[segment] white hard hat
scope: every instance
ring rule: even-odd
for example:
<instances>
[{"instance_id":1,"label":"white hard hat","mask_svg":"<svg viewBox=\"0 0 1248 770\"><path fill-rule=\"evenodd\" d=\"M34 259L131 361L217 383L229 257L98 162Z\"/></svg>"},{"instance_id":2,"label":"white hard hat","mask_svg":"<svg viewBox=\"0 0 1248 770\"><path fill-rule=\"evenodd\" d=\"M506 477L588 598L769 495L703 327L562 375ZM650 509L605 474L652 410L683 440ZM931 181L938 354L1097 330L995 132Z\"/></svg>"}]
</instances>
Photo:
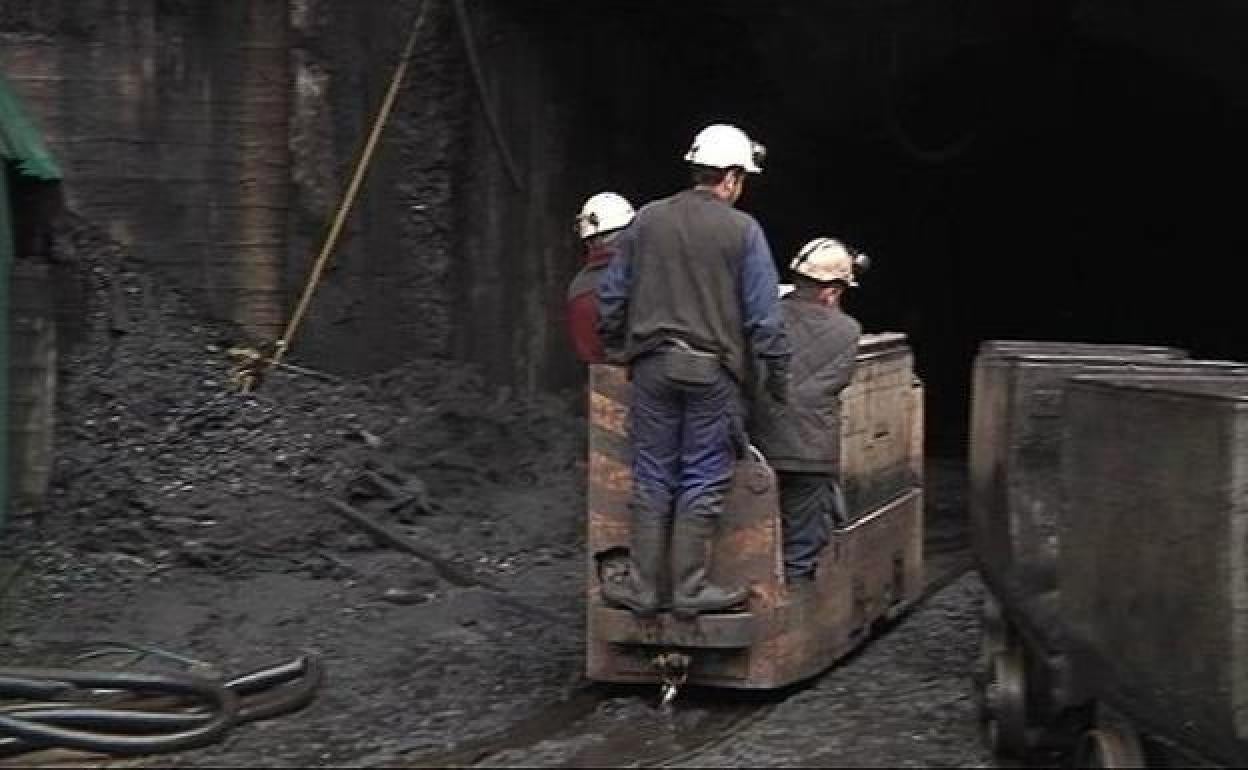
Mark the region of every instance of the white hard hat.
<instances>
[{"instance_id":1,"label":"white hard hat","mask_svg":"<svg viewBox=\"0 0 1248 770\"><path fill-rule=\"evenodd\" d=\"M854 276L856 258L844 244L834 238L820 237L812 240L805 244L790 264L790 268L796 273L818 282L842 281L852 288L858 286Z\"/></svg>"},{"instance_id":2,"label":"white hard hat","mask_svg":"<svg viewBox=\"0 0 1248 770\"><path fill-rule=\"evenodd\" d=\"M634 217L634 208L627 199L613 192L603 192L594 195L587 199L576 219L576 226L579 236L583 239L617 230L628 226Z\"/></svg>"},{"instance_id":3,"label":"white hard hat","mask_svg":"<svg viewBox=\"0 0 1248 770\"><path fill-rule=\"evenodd\" d=\"M713 124L702 129L697 135L684 159L690 163L714 168L725 169L739 167L750 173L761 173L761 165L766 153L764 146L753 141L742 131L734 126L723 124Z\"/></svg>"}]
</instances>

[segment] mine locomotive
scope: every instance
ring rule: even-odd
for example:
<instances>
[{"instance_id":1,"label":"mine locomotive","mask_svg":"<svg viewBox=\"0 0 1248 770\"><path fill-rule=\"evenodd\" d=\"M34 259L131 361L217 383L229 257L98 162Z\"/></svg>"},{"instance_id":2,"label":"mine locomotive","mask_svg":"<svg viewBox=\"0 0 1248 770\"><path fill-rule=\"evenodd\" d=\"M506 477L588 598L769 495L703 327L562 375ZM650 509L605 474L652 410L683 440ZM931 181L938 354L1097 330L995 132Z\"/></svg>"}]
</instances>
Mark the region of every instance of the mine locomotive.
<instances>
[{"instance_id":1,"label":"mine locomotive","mask_svg":"<svg viewBox=\"0 0 1248 770\"><path fill-rule=\"evenodd\" d=\"M1248 363L1191 359L1184 350L1151 346L989 340L981 345L973 369L970 458L972 540L977 566L987 589L983 610L981 653L975 679L985 737L998 754L1027 759L1042 751L1064 753L1081 767L1217 764L1245 767L1248 753L1248 635L1248 573L1244 548L1248 517Z\"/></svg>"},{"instance_id":2,"label":"mine locomotive","mask_svg":"<svg viewBox=\"0 0 1248 770\"><path fill-rule=\"evenodd\" d=\"M664 684L669 698L682 683L741 689L776 689L820 673L867 639L872 626L901 613L923 590L923 387L914 374L912 353L903 334L864 334L853 379L841 396L842 482L851 519L844 529L835 529L820 558L813 592L791 592L785 582L782 560L781 519L774 474L763 456L753 447L737 464L733 486L712 554L712 579L748 584L752 592L743 611L701 615L686 621L663 612L648 620L604 604L600 597L601 581L615 579L628 567L630 482L629 385L625 369L608 365L591 366L588 514L587 678L600 682Z\"/></svg>"}]
</instances>

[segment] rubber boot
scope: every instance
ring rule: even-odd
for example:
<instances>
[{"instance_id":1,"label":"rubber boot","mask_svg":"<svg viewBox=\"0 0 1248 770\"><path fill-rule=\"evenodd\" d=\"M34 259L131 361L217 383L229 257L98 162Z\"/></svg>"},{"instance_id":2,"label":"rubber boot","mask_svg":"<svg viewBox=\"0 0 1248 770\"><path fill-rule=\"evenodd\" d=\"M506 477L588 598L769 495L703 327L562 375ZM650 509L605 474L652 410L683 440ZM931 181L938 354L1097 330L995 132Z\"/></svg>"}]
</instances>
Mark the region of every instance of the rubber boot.
<instances>
[{"instance_id":1,"label":"rubber boot","mask_svg":"<svg viewBox=\"0 0 1248 770\"><path fill-rule=\"evenodd\" d=\"M747 588L726 589L709 583L707 579L710 560L712 540L716 525L716 520L698 515L678 515L674 523L671 546L672 556L673 614L684 619L690 619L701 613L711 613L725 611L743 603L750 593Z\"/></svg>"},{"instance_id":2,"label":"rubber boot","mask_svg":"<svg viewBox=\"0 0 1248 770\"><path fill-rule=\"evenodd\" d=\"M815 574L812 572L798 575L786 575L786 583L787 593L793 600L801 602L808 601L816 594L816 583Z\"/></svg>"},{"instance_id":3,"label":"rubber boot","mask_svg":"<svg viewBox=\"0 0 1248 770\"><path fill-rule=\"evenodd\" d=\"M652 517L635 517L632 524L632 548L629 572L625 580L606 582L602 585L601 595L608 604L628 609L640 617L653 617L659 609L660 574L667 555L667 528L663 522Z\"/></svg>"}]
</instances>

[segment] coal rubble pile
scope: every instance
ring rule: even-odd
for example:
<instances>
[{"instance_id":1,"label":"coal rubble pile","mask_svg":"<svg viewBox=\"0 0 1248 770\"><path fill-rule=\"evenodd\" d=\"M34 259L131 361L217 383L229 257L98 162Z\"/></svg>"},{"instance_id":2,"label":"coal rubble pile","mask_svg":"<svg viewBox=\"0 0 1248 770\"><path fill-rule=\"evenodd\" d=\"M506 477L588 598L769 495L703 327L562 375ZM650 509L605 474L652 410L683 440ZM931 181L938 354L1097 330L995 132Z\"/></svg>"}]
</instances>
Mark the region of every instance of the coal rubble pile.
<instances>
[{"instance_id":1,"label":"coal rubble pile","mask_svg":"<svg viewBox=\"0 0 1248 770\"><path fill-rule=\"evenodd\" d=\"M252 393L243 394L230 382L229 330L197 322L178 294L159 287L95 230L79 225L64 239L90 285L87 341L63 363L55 475L41 529L61 544L150 571L183 564L231 576L269 567L269 561L306 569L326 568L323 548L349 547L362 536L325 512L327 498L365 500L401 490L403 500L388 500L384 511L393 523L431 530L451 548L495 534L497 517L513 513L491 507L499 493L554 485L572 499L584 429L563 404L552 400L532 402L511 398L506 389L491 390L470 368L444 361L418 361L356 384L274 369Z\"/></svg>"},{"instance_id":2,"label":"coal rubble pile","mask_svg":"<svg viewBox=\"0 0 1248 770\"><path fill-rule=\"evenodd\" d=\"M237 732L220 744L178 756L177 764L306 766L434 749L497 729L561 692L579 672L586 427L566 400L520 398L485 383L471 367L443 360L414 361L357 382L275 368L248 394L233 386L228 351L239 339L226 325L204 323L175 291L162 285L97 230L80 222L62 235L58 256L76 263L86 305L87 325L61 361L55 469L44 509L12 515L0 545L0 652L11 665L71 665L84 646L114 640L158 646L229 671L247 671L309 653L324 662L328 680L308 710ZM333 508L334 500L410 545L410 550ZM5 579L20 564L19 580Z\"/></svg>"}]
</instances>

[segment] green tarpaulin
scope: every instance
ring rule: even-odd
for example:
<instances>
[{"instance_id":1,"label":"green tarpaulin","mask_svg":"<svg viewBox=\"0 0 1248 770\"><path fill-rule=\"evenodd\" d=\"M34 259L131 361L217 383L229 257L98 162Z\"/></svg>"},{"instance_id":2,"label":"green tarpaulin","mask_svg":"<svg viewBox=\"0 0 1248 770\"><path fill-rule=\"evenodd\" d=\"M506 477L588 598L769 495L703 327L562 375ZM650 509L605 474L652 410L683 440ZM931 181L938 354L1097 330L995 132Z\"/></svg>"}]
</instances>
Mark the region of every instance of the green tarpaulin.
<instances>
[{"instance_id":1,"label":"green tarpaulin","mask_svg":"<svg viewBox=\"0 0 1248 770\"><path fill-rule=\"evenodd\" d=\"M27 117L19 99L13 91L4 76L0 73L0 154L19 174L46 181L56 181L62 178L60 169L44 144L41 136Z\"/></svg>"}]
</instances>

